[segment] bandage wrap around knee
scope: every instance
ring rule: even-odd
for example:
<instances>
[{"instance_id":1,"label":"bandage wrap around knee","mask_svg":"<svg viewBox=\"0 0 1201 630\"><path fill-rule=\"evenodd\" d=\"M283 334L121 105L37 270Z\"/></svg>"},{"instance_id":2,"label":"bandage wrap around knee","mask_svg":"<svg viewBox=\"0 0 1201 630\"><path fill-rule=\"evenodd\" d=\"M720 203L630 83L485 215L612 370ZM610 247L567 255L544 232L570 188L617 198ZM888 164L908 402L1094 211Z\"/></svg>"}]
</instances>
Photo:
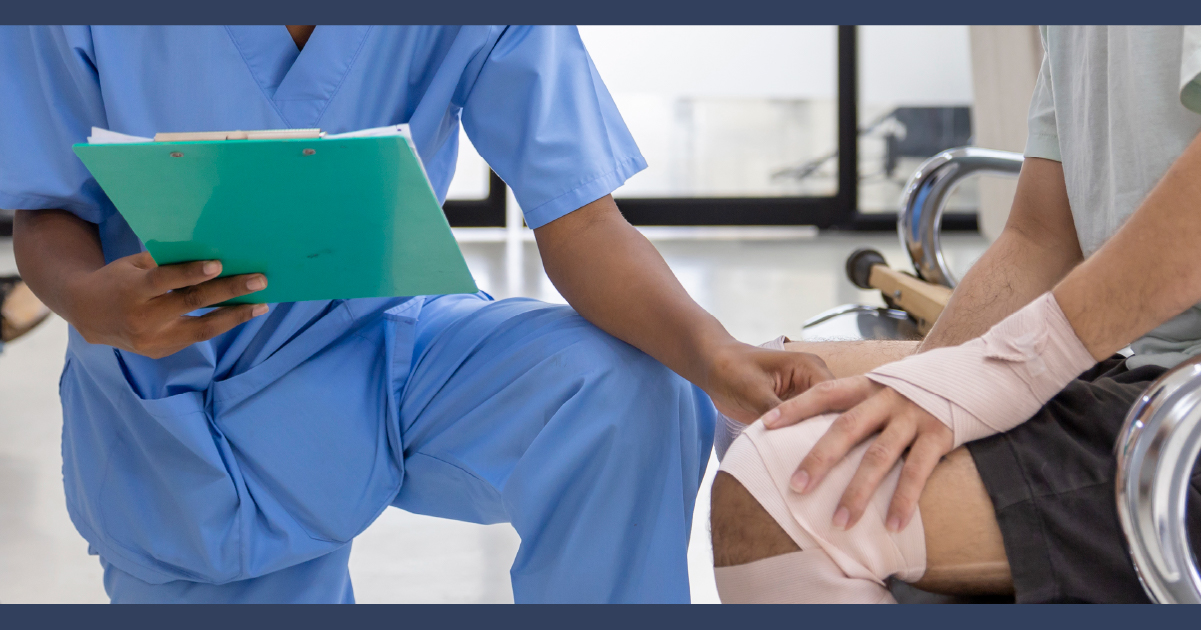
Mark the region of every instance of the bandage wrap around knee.
<instances>
[{"instance_id":1,"label":"bandage wrap around knee","mask_svg":"<svg viewBox=\"0 0 1201 630\"><path fill-rule=\"evenodd\" d=\"M873 581L847 577L825 552L819 548L774 556L747 564L714 569L720 599L723 603L752 604L796 604L819 603L825 604L896 603L887 589Z\"/></svg>"},{"instance_id":2,"label":"bandage wrap around knee","mask_svg":"<svg viewBox=\"0 0 1201 630\"><path fill-rule=\"evenodd\" d=\"M873 495L861 519L847 531L834 526L831 519L842 495L874 437L855 448L829 472L819 485L802 496L790 490L789 479L804 457L832 423L837 414L825 414L788 427L767 431L760 421L750 425L729 449L721 468L742 484L802 550L742 565L716 568L718 590L724 603L876 603L893 602L884 581L892 575L909 582L919 579L925 572L925 539L920 514L916 513L904 530L893 533L886 529L884 519L902 469L899 463L889 472Z\"/></svg>"},{"instance_id":3,"label":"bandage wrap around knee","mask_svg":"<svg viewBox=\"0 0 1201 630\"><path fill-rule=\"evenodd\" d=\"M871 380L892 388L946 424L953 432L955 446L1011 429L1027 420L1069 383L1097 362L1078 337L1052 294L1048 292L997 324L981 337L958 346L935 349L880 367L865 375Z\"/></svg>"}]
</instances>

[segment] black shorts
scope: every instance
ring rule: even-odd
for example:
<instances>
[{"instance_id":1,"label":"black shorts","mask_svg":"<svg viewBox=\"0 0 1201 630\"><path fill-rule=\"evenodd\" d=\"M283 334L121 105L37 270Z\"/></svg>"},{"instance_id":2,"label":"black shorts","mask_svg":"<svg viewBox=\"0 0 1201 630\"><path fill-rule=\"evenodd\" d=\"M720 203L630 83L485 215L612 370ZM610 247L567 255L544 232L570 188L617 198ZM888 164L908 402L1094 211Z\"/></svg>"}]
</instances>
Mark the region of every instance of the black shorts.
<instances>
[{"instance_id":1,"label":"black shorts","mask_svg":"<svg viewBox=\"0 0 1201 630\"><path fill-rule=\"evenodd\" d=\"M1084 602L1148 602L1148 598L1138 581L1116 511L1115 488L1116 459L1114 447L1126 414L1149 384L1166 371L1162 368L1147 366L1127 370L1123 357L1113 357L1081 375L1025 423L1008 432L970 443L969 449L993 503L1013 577L1017 603ZM1201 541L1201 481L1194 467L1187 512L1190 540Z\"/></svg>"}]
</instances>

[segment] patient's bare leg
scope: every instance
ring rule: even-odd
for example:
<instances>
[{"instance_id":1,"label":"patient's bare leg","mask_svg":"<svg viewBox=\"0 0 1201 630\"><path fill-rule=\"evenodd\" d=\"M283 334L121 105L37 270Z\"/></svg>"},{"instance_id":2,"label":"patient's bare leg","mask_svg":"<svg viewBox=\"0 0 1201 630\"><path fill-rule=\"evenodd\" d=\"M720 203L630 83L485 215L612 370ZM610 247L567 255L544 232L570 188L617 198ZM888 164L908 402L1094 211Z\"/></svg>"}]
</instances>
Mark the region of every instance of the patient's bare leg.
<instances>
[{"instance_id":1,"label":"patient's bare leg","mask_svg":"<svg viewBox=\"0 0 1201 630\"><path fill-rule=\"evenodd\" d=\"M993 509L970 454L961 447L948 455L930 478L919 504L925 532L927 567L925 575L914 585L924 590L953 594L1006 594L1012 592L1012 582L1000 532ZM799 550L798 546L735 478L720 471L712 487L712 529L715 567L740 565Z\"/></svg>"},{"instance_id":2,"label":"patient's bare leg","mask_svg":"<svg viewBox=\"0 0 1201 630\"><path fill-rule=\"evenodd\" d=\"M886 364L899 360L916 352L919 341L899 341L869 340L867 341L793 341L785 344L785 350L812 353L823 359L836 378L860 375Z\"/></svg>"},{"instance_id":3,"label":"patient's bare leg","mask_svg":"<svg viewBox=\"0 0 1201 630\"><path fill-rule=\"evenodd\" d=\"M913 585L924 590L952 594L1011 594L1013 590L1012 578L994 508L970 454L964 447L949 453L934 471L919 501L925 532L927 567L925 575Z\"/></svg>"},{"instance_id":4,"label":"patient's bare leg","mask_svg":"<svg viewBox=\"0 0 1201 630\"><path fill-rule=\"evenodd\" d=\"M711 493L711 533L715 567L735 566L752 562L773 556L797 551L801 549L751 494L732 475L720 470L714 480Z\"/></svg>"}]
</instances>

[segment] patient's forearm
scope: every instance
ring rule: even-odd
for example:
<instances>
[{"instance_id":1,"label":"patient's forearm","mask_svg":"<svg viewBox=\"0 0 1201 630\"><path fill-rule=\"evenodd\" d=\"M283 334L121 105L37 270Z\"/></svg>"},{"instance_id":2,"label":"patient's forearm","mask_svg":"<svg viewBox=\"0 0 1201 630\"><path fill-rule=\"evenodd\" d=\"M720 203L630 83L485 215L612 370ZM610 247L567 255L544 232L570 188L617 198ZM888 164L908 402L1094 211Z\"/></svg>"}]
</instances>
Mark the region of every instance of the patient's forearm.
<instances>
[{"instance_id":1,"label":"patient's forearm","mask_svg":"<svg viewBox=\"0 0 1201 630\"><path fill-rule=\"evenodd\" d=\"M1061 163L1030 157L1023 166L1011 214L1004 231L966 275L953 294L946 308L921 346L922 350L959 344L982 335L995 324L1052 288L1082 259L1069 204Z\"/></svg>"},{"instance_id":2,"label":"patient's forearm","mask_svg":"<svg viewBox=\"0 0 1201 630\"><path fill-rule=\"evenodd\" d=\"M834 376L838 378L860 375L885 364L899 360L915 352L920 342L914 341L840 341L814 342L798 341L785 344L786 350L811 353L822 358Z\"/></svg>"},{"instance_id":3,"label":"patient's forearm","mask_svg":"<svg viewBox=\"0 0 1201 630\"><path fill-rule=\"evenodd\" d=\"M1003 233L966 275L953 294L942 314L920 348L924 350L956 345L980 336L995 324L1053 287L1063 277L1042 264L1026 265L1023 261L1038 260L1037 249L1020 235Z\"/></svg>"},{"instance_id":4,"label":"patient's forearm","mask_svg":"<svg viewBox=\"0 0 1201 630\"><path fill-rule=\"evenodd\" d=\"M1201 240L1201 213L1196 209L1201 200L1201 136L1197 137L1177 160L1128 221L1100 250L1068 275L1053 291L1060 306L1078 336L1093 356L1099 360L1113 353L1201 300L1201 266L1197 259L1197 248Z\"/></svg>"},{"instance_id":5,"label":"patient's forearm","mask_svg":"<svg viewBox=\"0 0 1201 630\"><path fill-rule=\"evenodd\" d=\"M1082 259L1060 163L1031 157L1024 163L1010 216L1004 231L966 275L928 336L919 346L924 349L960 344L983 334L993 325L1052 288ZM863 342L794 342L787 349L812 353L821 357L837 378L863 374L882 365L901 359L919 350L918 342L867 341Z\"/></svg>"}]
</instances>

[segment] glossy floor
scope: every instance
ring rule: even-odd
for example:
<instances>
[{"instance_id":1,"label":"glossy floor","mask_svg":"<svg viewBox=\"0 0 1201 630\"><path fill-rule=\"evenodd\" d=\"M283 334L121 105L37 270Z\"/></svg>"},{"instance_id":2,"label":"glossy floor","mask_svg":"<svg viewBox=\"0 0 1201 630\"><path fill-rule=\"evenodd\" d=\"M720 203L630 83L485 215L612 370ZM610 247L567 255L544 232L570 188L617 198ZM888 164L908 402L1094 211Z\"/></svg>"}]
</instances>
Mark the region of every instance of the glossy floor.
<instances>
[{"instance_id":1,"label":"glossy floor","mask_svg":"<svg viewBox=\"0 0 1201 630\"><path fill-rule=\"evenodd\" d=\"M55 317L27 337L6 347L0 357L0 602L106 602L98 563L68 520L62 491L60 445L61 413L56 390L65 347L66 323ZM718 317L737 338L755 344L782 334L798 336L804 319L846 302L879 303L878 295L858 290L844 278L843 264L849 252L861 246L877 247L896 267L905 261L894 236L853 234L815 236L806 230L754 229L750 230L649 230L649 235L695 299ZM520 540L508 525L480 526L414 515L391 508L356 541L350 564L359 602L512 602L507 572ZM535 247L526 233L460 232L464 253L481 287L497 297L528 296L551 301L563 301L544 274ZM712 461L705 485L698 498L689 557L694 602L715 602L708 531L708 483L715 471ZM978 236L944 236L944 246L953 267L964 268L982 252L986 243ZM0 276L14 271L10 240L0 238Z\"/></svg>"}]
</instances>

